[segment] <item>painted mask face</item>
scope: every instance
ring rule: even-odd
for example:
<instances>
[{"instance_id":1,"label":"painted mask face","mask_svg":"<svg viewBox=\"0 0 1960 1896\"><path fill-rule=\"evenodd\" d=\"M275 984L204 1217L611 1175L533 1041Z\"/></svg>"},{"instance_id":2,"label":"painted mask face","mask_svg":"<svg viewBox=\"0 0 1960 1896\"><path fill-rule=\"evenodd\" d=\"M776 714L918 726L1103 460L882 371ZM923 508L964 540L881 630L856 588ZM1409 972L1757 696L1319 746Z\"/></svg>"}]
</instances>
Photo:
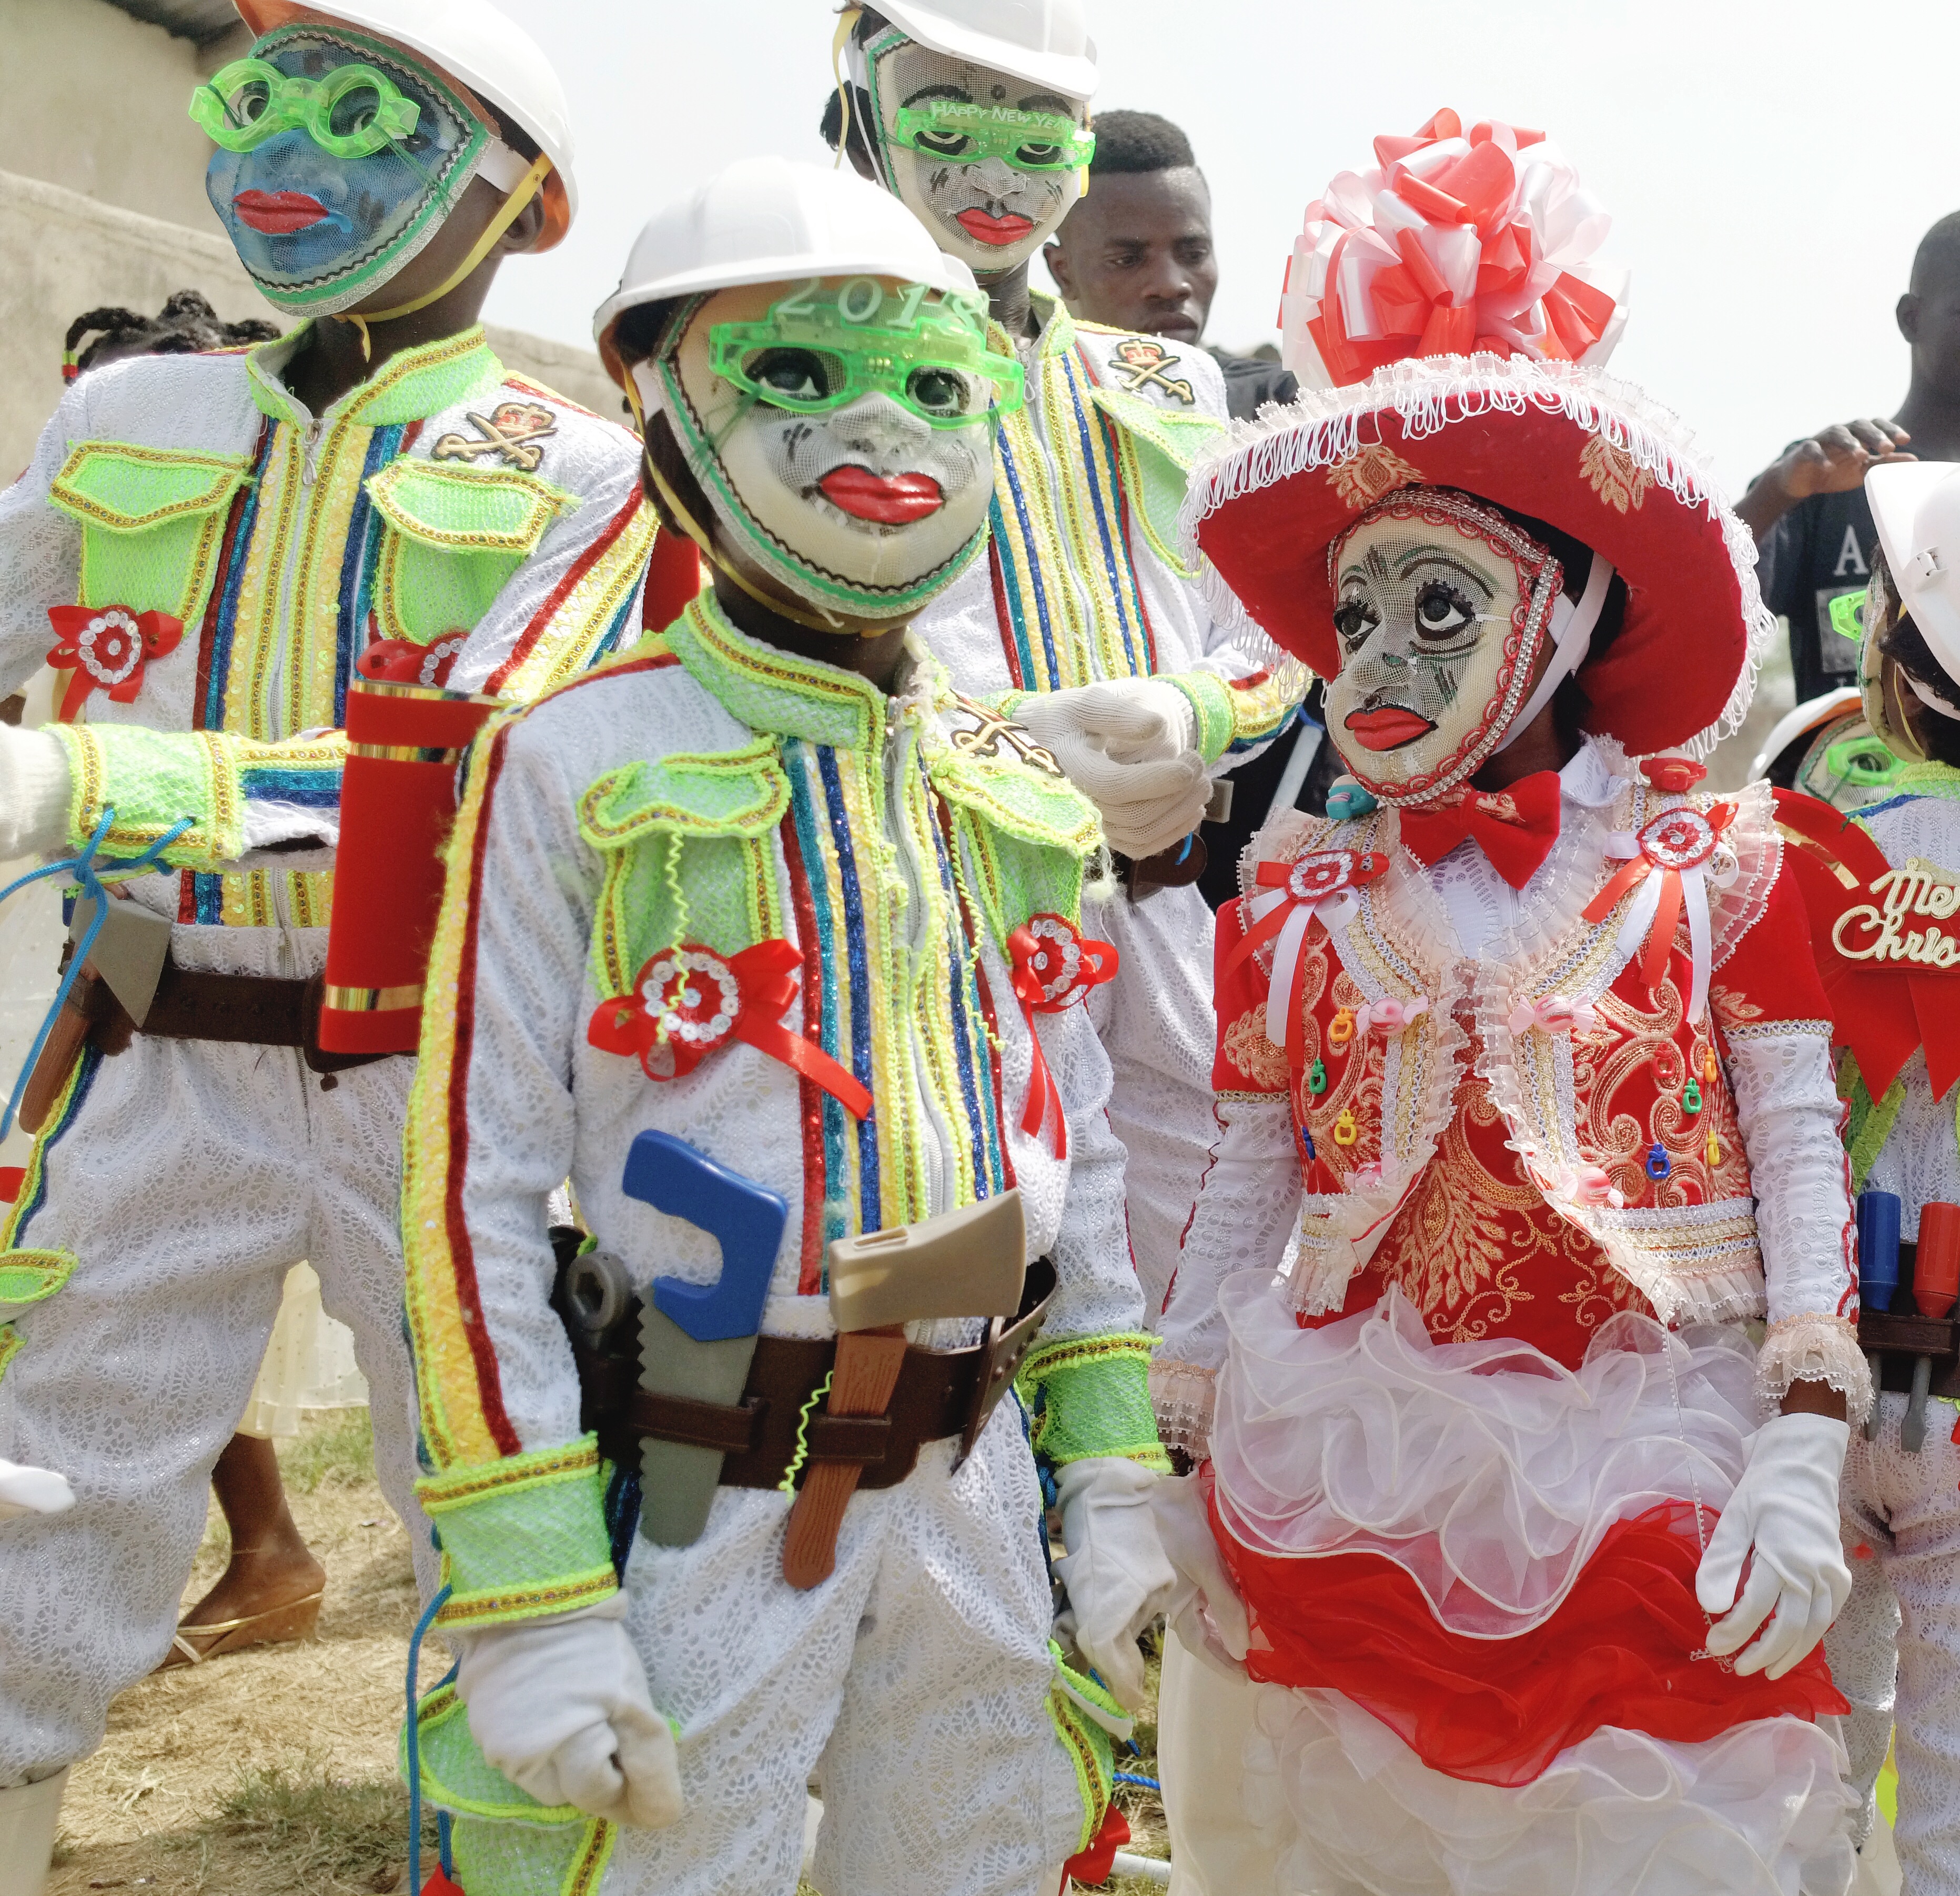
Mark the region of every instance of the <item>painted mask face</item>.
<instances>
[{"instance_id":1,"label":"painted mask face","mask_svg":"<svg viewBox=\"0 0 1960 1896\"><path fill-rule=\"evenodd\" d=\"M207 193L247 269L269 301L294 313L326 316L353 307L388 282L422 250L460 199L491 141L492 132L444 78L399 50L352 30L317 22L283 27L259 40L249 56L223 68L194 94L191 113L219 144L207 168Z\"/></svg>"},{"instance_id":2,"label":"painted mask face","mask_svg":"<svg viewBox=\"0 0 1960 1896\"><path fill-rule=\"evenodd\" d=\"M1094 148L1083 105L986 67L931 50L893 30L878 34L861 50L864 82L872 97L882 180L925 225L942 250L966 262L982 281L1021 264L1053 234L1082 191L1082 170Z\"/></svg>"},{"instance_id":3,"label":"painted mask face","mask_svg":"<svg viewBox=\"0 0 1960 1896\"><path fill-rule=\"evenodd\" d=\"M1019 402L1020 365L987 352L982 304L885 278L857 277L730 288L704 299L688 313L676 345L633 371L644 403L663 410L724 533L797 596L823 611L859 619L895 618L915 610L965 568L983 546L993 485L993 402Z\"/></svg>"},{"instance_id":4,"label":"painted mask face","mask_svg":"<svg viewBox=\"0 0 1960 1896\"><path fill-rule=\"evenodd\" d=\"M1463 495L1445 489L1405 489L1373 507L1328 552L1342 665L1326 692L1328 729L1351 774L1384 802L1421 803L1467 780L1497 748L1529 695L1546 645L1545 626L1561 577L1558 561L1501 517Z\"/></svg>"}]
</instances>

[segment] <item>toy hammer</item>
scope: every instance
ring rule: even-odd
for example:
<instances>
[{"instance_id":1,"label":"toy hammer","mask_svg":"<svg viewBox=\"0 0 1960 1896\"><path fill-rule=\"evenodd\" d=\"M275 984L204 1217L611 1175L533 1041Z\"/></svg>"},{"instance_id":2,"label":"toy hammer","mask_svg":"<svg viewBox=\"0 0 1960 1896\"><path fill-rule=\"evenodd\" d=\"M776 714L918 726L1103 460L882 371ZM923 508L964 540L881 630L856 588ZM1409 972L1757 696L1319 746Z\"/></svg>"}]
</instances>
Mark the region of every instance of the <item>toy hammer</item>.
<instances>
[{"instance_id":1,"label":"toy hammer","mask_svg":"<svg viewBox=\"0 0 1960 1896\"><path fill-rule=\"evenodd\" d=\"M826 1251L831 1313L838 1333L826 1409L832 1415L877 1416L886 1414L896 1389L908 1347L903 1326L908 1322L956 1318L1012 1318L1019 1309L1026 1276L1026 1229L1017 1188L975 1205L924 1221L833 1242ZM860 1464L815 1461L791 1509L783 1551L783 1574L791 1586L807 1590L822 1583L834 1570L836 1536L861 1472Z\"/></svg>"},{"instance_id":2,"label":"toy hammer","mask_svg":"<svg viewBox=\"0 0 1960 1896\"><path fill-rule=\"evenodd\" d=\"M657 1277L639 1315L640 1384L648 1391L733 1407L741 1401L788 1214L785 1202L775 1193L716 1163L688 1144L657 1130L637 1134L629 1150L622 1182L624 1193L698 1226L720 1241L723 1268L715 1282L702 1286L671 1277ZM676 1547L694 1544L703 1532L722 1469L723 1450L648 1437L641 1443L641 1534L655 1544Z\"/></svg>"}]
</instances>

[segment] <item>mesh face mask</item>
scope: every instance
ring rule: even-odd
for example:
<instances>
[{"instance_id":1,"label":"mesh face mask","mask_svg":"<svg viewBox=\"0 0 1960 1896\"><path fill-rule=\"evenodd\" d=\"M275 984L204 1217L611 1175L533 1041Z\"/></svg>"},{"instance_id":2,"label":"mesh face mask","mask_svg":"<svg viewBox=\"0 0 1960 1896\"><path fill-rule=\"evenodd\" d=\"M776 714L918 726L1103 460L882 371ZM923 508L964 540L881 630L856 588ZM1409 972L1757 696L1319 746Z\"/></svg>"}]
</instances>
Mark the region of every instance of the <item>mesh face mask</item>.
<instances>
[{"instance_id":1,"label":"mesh face mask","mask_svg":"<svg viewBox=\"0 0 1960 1896\"><path fill-rule=\"evenodd\" d=\"M900 622L934 597L984 549L993 472L991 399L998 388L1020 399L1019 364L988 355L976 298L934 300L916 285L894 294L867 277L832 288L806 283L771 305L759 321L697 323L708 297L695 298L676 313L655 359L635 366L632 378L643 399L657 402L726 536L791 597L816 608L822 628L846 629L838 620Z\"/></svg>"},{"instance_id":2,"label":"mesh face mask","mask_svg":"<svg viewBox=\"0 0 1960 1896\"><path fill-rule=\"evenodd\" d=\"M1349 772L1381 801L1398 806L1424 803L1465 782L1503 744L1526 703L1563 578L1559 561L1495 511L1467 495L1441 488L1406 488L1376 503L1327 549L1328 572L1344 659L1327 692L1328 727Z\"/></svg>"},{"instance_id":3,"label":"mesh face mask","mask_svg":"<svg viewBox=\"0 0 1960 1896\"><path fill-rule=\"evenodd\" d=\"M717 323L710 332L711 363L716 373L760 402L806 415L829 412L877 390L936 428L965 428L1023 406L1024 374L1018 361L989 351L985 331L986 305L982 299L955 293L928 304L924 285L909 285L902 294L889 294L876 278L859 276L829 291L813 278L772 306L761 322Z\"/></svg>"},{"instance_id":4,"label":"mesh face mask","mask_svg":"<svg viewBox=\"0 0 1960 1896\"><path fill-rule=\"evenodd\" d=\"M966 261L983 282L1024 260L1056 229L1086 189L1095 138L1058 97L969 59L934 52L889 26L863 43L850 36L844 46L851 82L863 87L871 108L867 132L883 183L930 230L942 250Z\"/></svg>"},{"instance_id":5,"label":"mesh face mask","mask_svg":"<svg viewBox=\"0 0 1960 1896\"><path fill-rule=\"evenodd\" d=\"M466 98L441 75L390 45L339 26L310 21L276 30L196 91L189 112L219 147L207 169L207 192L245 266L267 298L288 312L317 317L336 314L365 300L409 263L434 237L482 165L495 135Z\"/></svg>"}]
</instances>

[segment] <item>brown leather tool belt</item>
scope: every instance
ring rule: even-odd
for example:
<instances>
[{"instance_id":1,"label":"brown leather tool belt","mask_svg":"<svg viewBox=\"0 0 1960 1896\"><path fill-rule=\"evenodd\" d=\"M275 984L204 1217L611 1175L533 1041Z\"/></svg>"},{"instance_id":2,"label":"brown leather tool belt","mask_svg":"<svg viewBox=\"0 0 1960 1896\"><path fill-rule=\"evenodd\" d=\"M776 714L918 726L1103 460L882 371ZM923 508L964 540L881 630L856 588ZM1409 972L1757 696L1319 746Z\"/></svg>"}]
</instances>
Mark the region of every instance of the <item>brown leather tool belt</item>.
<instances>
[{"instance_id":1,"label":"brown leather tool belt","mask_svg":"<svg viewBox=\"0 0 1960 1896\"><path fill-rule=\"evenodd\" d=\"M832 1416L810 1401L829 1373L835 1356L835 1339L795 1339L765 1335L759 1339L740 1405L730 1406L651 1392L639 1387L638 1361L628 1354L597 1354L573 1341L581 1386L581 1427L597 1432L602 1454L629 1468L638 1465L638 1442L645 1436L723 1451L722 1486L778 1487L797 1456L800 1435L806 1449L797 1484L811 1466L824 1462L858 1464L861 1489L893 1487L911 1474L924 1444L957 1436L956 1468L970 1452L1039 1332L1057 1287L1053 1262L1044 1257L1029 1266L1020 1309L1011 1322L992 1319L985 1341L960 1350L908 1347L888 1411L880 1417Z\"/></svg>"},{"instance_id":2,"label":"brown leather tool belt","mask_svg":"<svg viewBox=\"0 0 1960 1896\"><path fill-rule=\"evenodd\" d=\"M322 1051L317 1037L324 983L318 975L306 979L189 972L167 957L149 1009L140 1028L91 965L84 965L51 1032L23 1099L21 1121L30 1131L38 1130L65 1082L84 1041L110 1057L126 1051L135 1035L297 1048L313 1071L327 1075L392 1056L372 1054L343 1055Z\"/></svg>"},{"instance_id":3,"label":"brown leather tool belt","mask_svg":"<svg viewBox=\"0 0 1960 1896\"><path fill-rule=\"evenodd\" d=\"M1857 1326L1860 1347L1879 1358L1879 1386L1885 1391L1908 1392L1913 1388L1915 1361L1920 1356L1932 1359L1930 1394L1949 1399L1960 1399L1960 1325L1949 1319L1928 1319L1911 1312L1910 1290L1902 1286L1893 1302L1909 1306L1906 1310L1861 1312Z\"/></svg>"}]
</instances>

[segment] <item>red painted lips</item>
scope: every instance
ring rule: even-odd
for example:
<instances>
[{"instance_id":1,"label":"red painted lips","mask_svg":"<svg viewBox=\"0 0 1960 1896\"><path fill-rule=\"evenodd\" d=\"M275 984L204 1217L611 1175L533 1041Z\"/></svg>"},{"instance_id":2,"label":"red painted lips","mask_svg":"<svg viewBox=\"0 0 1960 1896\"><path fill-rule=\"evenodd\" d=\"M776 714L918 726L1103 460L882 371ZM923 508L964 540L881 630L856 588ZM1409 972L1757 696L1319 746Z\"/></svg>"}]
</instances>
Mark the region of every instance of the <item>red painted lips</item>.
<instances>
[{"instance_id":1,"label":"red painted lips","mask_svg":"<svg viewBox=\"0 0 1960 1896\"><path fill-rule=\"evenodd\" d=\"M1389 706L1351 714L1344 721L1345 727L1365 746L1373 751L1386 751L1415 741L1436 728L1432 722L1404 708Z\"/></svg>"},{"instance_id":2,"label":"red painted lips","mask_svg":"<svg viewBox=\"0 0 1960 1896\"><path fill-rule=\"evenodd\" d=\"M1005 247L1022 240L1036 227L1032 220L1013 213L998 218L977 207L957 213L954 220L977 241L990 245Z\"/></svg>"},{"instance_id":3,"label":"red painted lips","mask_svg":"<svg viewBox=\"0 0 1960 1896\"><path fill-rule=\"evenodd\" d=\"M310 195L292 192L266 192L251 189L236 195L232 202L241 221L255 230L273 234L293 234L320 221L327 215L326 207Z\"/></svg>"},{"instance_id":4,"label":"red painted lips","mask_svg":"<svg viewBox=\"0 0 1960 1896\"><path fill-rule=\"evenodd\" d=\"M937 480L917 472L881 476L860 465L845 465L832 469L819 480L818 486L832 503L854 517L882 523L905 523L926 517L943 505L943 494Z\"/></svg>"}]
</instances>

